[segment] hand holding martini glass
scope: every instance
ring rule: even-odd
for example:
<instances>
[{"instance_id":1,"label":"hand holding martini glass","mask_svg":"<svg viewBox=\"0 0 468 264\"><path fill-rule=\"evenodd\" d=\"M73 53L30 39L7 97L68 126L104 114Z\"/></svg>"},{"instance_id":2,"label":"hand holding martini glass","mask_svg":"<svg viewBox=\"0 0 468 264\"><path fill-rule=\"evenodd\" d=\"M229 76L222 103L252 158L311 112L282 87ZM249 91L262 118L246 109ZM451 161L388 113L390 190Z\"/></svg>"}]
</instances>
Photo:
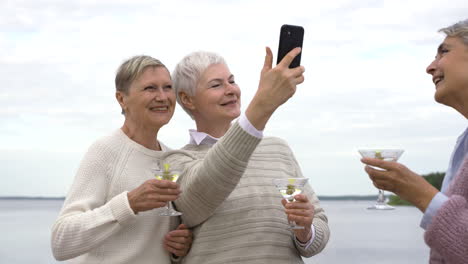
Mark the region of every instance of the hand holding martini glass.
<instances>
[{"instance_id":1,"label":"hand holding martini glass","mask_svg":"<svg viewBox=\"0 0 468 264\"><path fill-rule=\"evenodd\" d=\"M399 149L361 149L357 151L361 154L362 158L363 157L380 159L386 161L391 161L396 162L405 150ZM380 189L378 189L379 192L377 200L375 204L367 208L373 210L391 210L395 209L395 207L388 205L385 198L384 191ZM373 167L377 170L378 168Z\"/></svg>"},{"instance_id":2,"label":"hand holding martini glass","mask_svg":"<svg viewBox=\"0 0 468 264\"><path fill-rule=\"evenodd\" d=\"M163 165L164 169L162 170L158 169L154 169L153 172L156 179L161 180L168 180L174 182L176 182L178 178L180 173L177 171L172 171L170 170L170 166L169 164L165 164ZM172 206L171 202L167 202L166 210L165 210L159 214L162 216L177 216L182 215L182 213L177 211L172 208Z\"/></svg>"},{"instance_id":3,"label":"hand holding martini glass","mask_svg":"<svg viewBox=\"0 0 468 264\"><path fill-rule=\"evenodd\" d=\"M276 187L280 192L283 197L288 203L296 201L295 200L295 196L302 193L303 190L308 180L308 178L285 178L281 179L274 179L273 182ZM302 226L298 226L294 221L290 221L289 224L289 229L304 229L304 227Z\"/></svg>"}]
</instances>

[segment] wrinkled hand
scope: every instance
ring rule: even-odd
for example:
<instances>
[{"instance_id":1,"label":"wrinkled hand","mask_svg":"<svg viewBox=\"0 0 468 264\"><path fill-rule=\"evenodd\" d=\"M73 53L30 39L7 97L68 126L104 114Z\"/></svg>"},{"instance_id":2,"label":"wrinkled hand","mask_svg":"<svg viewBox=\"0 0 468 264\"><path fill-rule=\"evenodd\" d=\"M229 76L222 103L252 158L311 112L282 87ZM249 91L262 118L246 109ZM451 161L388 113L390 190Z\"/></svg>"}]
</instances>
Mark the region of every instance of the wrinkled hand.
<instances>
[{"instance_id":1,"label":"wrinkled hand","mask_svg":"<svg viewBox=\"0 0 468 264\"><path fill-rule=\"evenodd\" d=\"M145 182L141 185L132 191L128 192L128 198L130 206L135 213L136 213L166 206L167 202L176 200L181 192L177 183L165 180L150 179Z\"/></svg>"},{"instance_id":2,"label":"wrinkled hand","mask_svg":"<svg viewBox=\"0 0 468 264\"><path fill-rule=\"evenodd\" d=\"M390 161L384 161L379 159L367 158L362 158L361 162L367 165L365 169L373 183L375 187L384 190L391 191L414 205L424 212L432 199L436 195L438 190L426 181L424 178L410 170L402 164ZM380 170L370 167L371 166L377 167L385 170Z\"/></svg>"},{"instance_id":3,"label":"wrinkled hand","mask_svg":"<svg viewBox=\"0 0 468 264\"><path fill-rule=\"evenodd\" d=\"M311 236L311 227L313 220L315 212L314 206L310 202L307 196L303 194L299 194L294 197L296 201L288 203L285 199L282 199L282 203L285 208L285 212L288 217L288 221L295 221L296 224L305 228L303 229L295 229L294 232L298 240L304 243L310 240Z\"/></svg>"},{"instance_id":4,"label":"wrinkled hand","mask_svg":"<svg viewBox=\"0 0 468 264\"><path fill-rule=\"evenodd\" d=\"M177 229L170 232L166 234L164 241L164 248L169 252L177 256L182 257L187 255L190 249L192 242L192 232L188 228L188 227L183 224L180 224Z\"/></svg>"},{"instance_id":5,"label":"wrinkled hand","mask_svg":"<svg viewBox=\"0 0 468 264\"><path fill-rule=\"evenodd\" d=\"M290 64L297 55L301 52L301 48L295 48L286 55L276 67L272 68L273 56L270 48L267 47L264 65L261 72L261 76L258 89L254 97L246 110L246 115L248 119L257 129L262 130L264 129L266 123L275 110L293 96L296 91L296 86L304 81L304 74L305 68L301 66L292 69L288 68Z\"/></svg>"},{"instance_id":6,"label":"wrinkled hand","mask_svg":"<svg viewBox=\"0 0 468 264\"><path fill-rule=\"evenodd\" d=\"M286 55L276 67L272 68L272 64L273 58L271 50L267 48L267 53L262 71L257 95L262 99L264 103L268 104L272 107L279 106L288 100L292 96L293 96L296 90L296 86L304 81L304 77L303 74L305 70L303 66L292 69L288 68L290 64L297 55L301 52L301 48L295 48Z\"/></svg>"}]
</instances>

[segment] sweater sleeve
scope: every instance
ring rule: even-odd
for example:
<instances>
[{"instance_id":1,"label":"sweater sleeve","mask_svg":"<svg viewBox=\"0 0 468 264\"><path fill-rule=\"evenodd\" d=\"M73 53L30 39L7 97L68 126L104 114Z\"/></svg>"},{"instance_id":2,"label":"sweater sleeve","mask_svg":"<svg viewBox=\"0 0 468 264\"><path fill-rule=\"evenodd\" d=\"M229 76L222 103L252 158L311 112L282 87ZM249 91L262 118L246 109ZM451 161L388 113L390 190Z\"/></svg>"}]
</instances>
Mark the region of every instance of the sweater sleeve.
<instances>
[{"instance_id":1,"label":"sweater sleeve","mask_svg":"<svg viewBox=\"0 0 468 264\"><path fill-rule=\"evenodd\" d=\"M465 263L468 256L468 204L467 199L468 193L468 158L466 158L455 179L454 186L450 186L456 189L462 189L463 196L457 193L450 196L448 200L441 206L426 230L424 238L426 242L432 250L434 250L444 258L449 263L460 264Z\"/></svg>"},{"instance_id":2,"label":"sweater sleeve","mask_svg":"<svg viewBox=\"0 0 468 264\"><path fill-rule=\"evenodd\" d=\"M320 206L319 201L317 196L308 183L305 189L305 193L314 207L315 212L312 224L314 226L315 234L314 239L309 247L305 249L304 247L300 245L298 241L294 239L296 247L302 256L306 257L310 257L315 255L319 253L324 249L328 242L330 234L327 217L322 207Z\"/></svg>"},{"instance_id":3,"label":"sweater sleeve","mask_svg":"<svg viewBox=\"0 0 468 264\"><path fill-rule=\"evenodd\" d=\"M203 159L198 159L186 151L178 151L168 152L163 158L164 162L183 171L178 180L182 190L182 194L175 202L177 209L183 213L181 221L189 227L197 226L211 216L217 207L227 198L237 185L247 166L249 158L261 140L249 134L238 125L237 121L231 127L225 135L211 148Z\"/></svg>"},{"instance_id":4,"label":"sweater sleeve","mask_svg":"<svg viewBox=\"0 0 468 264\"><path fill-rule=\"evenodd\" d=\"M95 143L89 149L81 163L58 218L52 228L52 235L51 239L52 251L55 258L60 261L77 257L98 246L110 236L118 231L124 226L132 222L136 217L131 208L128 201L127 192L123 192L106 202L106 191L109 187L110 181L110 164L113 160L111 152L102 144Z\"/></svg>"},{"instance_id":5,"label":"sweater sleeve","mask_svg":"<svg viewBox=\"0 0 468 264\"><path fill-rule=\"evenodd\" d=\"M308 257L314 256L319 253L324 249L328 242L330 234L327 217L323 209L320 205L319 200L316 194L308 182L304 190L304 194L306 194L309 200L314 207L314 216L312 224L315 231L315 235L311 245L306 248L296 239L294 241L296 248L299 252L301 256ZM294 170L295 170L296 177L300 178L304 177L301 170L299 165L292 151L289 147L285 141L284 143L290 152L290 156L293 161Z\"/></svg>"}]
</instances>

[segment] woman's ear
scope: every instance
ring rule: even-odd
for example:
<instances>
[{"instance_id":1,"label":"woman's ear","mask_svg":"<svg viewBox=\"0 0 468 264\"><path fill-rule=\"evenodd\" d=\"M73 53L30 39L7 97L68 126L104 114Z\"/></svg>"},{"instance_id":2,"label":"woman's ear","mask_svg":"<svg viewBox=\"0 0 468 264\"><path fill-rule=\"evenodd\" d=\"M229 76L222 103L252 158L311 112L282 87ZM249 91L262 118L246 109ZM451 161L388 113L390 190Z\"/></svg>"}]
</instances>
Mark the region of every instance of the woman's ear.
<instances>
[{"instance_id":1,"label":"woman's ear","mask_svg":"<svg viewBox=\"0 0 468 264\"><path fill-rule=\"evenodd\" d=\"M125 95L120 91L116 91L116 92L115 96L117 100L121 107L122 111L122 113L124 113L126 109L125 99Z\"/></svg>"},{"instance_id":2,"label":"woman's ear","mask_svg":"<svg viewBox=\"0 0 468 264\"><path fill-rule=\"evenodd\" d=\"M184 106L184 107L188 109L193 110L195 109L195 106L193 101L193 97L190 96L184 92L179 92L179 97L181 102Z\"/></svg>"}]
</instances>

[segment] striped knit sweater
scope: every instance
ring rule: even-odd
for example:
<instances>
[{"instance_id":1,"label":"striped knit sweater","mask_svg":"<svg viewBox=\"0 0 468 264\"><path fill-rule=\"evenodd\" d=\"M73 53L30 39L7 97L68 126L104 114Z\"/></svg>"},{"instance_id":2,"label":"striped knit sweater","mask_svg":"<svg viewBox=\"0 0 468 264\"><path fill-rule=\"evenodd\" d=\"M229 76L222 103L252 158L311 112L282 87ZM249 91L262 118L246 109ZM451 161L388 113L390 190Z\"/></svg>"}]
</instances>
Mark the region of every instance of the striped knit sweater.
<instances>
[{"instance_id":1,"label":"striped knit sweater","mask_svg":"<svg viewBox=\"0 0 468 264\"><path fill-rule=\"evenodd\" d=\"M182 222L194 228L194 241L189 254L184 258L183 263L202 263L206 264L223 263L267 263L272 264L303 263L301 256L309 257L320 252L328 242L329 230L326 217L313 190L308 185L304 193L308 196L315 208L315 216L313 222L315 230L315 239L307 251L297 243L292 232L287 229L288 223L281 201L282 197L273 184L273 178L303 177L299 167L289 147L283 140L276 138L266 138L262 140L249 135L236 122L221 140L212 147L205 145L189 145L178 151L168 152L165 161L184 171L179 179L183 193L175 202L177 209L183 212Z\"/></svg>"},{"instance_id":2,"label":"striped knit sweater","mask_svg":"<svg viewBox=\"0 0 468 264\"><path fill-rule=\"evenodd\" d=\"M430 263L434 264L438 263L453 264L464 264L468 263L468 157L466 157L457 174L451 183L447 193L449 200L443 204L428 227L425 234L425 240L431 249L430 259Z\"/></svg>"}]
</instances>

